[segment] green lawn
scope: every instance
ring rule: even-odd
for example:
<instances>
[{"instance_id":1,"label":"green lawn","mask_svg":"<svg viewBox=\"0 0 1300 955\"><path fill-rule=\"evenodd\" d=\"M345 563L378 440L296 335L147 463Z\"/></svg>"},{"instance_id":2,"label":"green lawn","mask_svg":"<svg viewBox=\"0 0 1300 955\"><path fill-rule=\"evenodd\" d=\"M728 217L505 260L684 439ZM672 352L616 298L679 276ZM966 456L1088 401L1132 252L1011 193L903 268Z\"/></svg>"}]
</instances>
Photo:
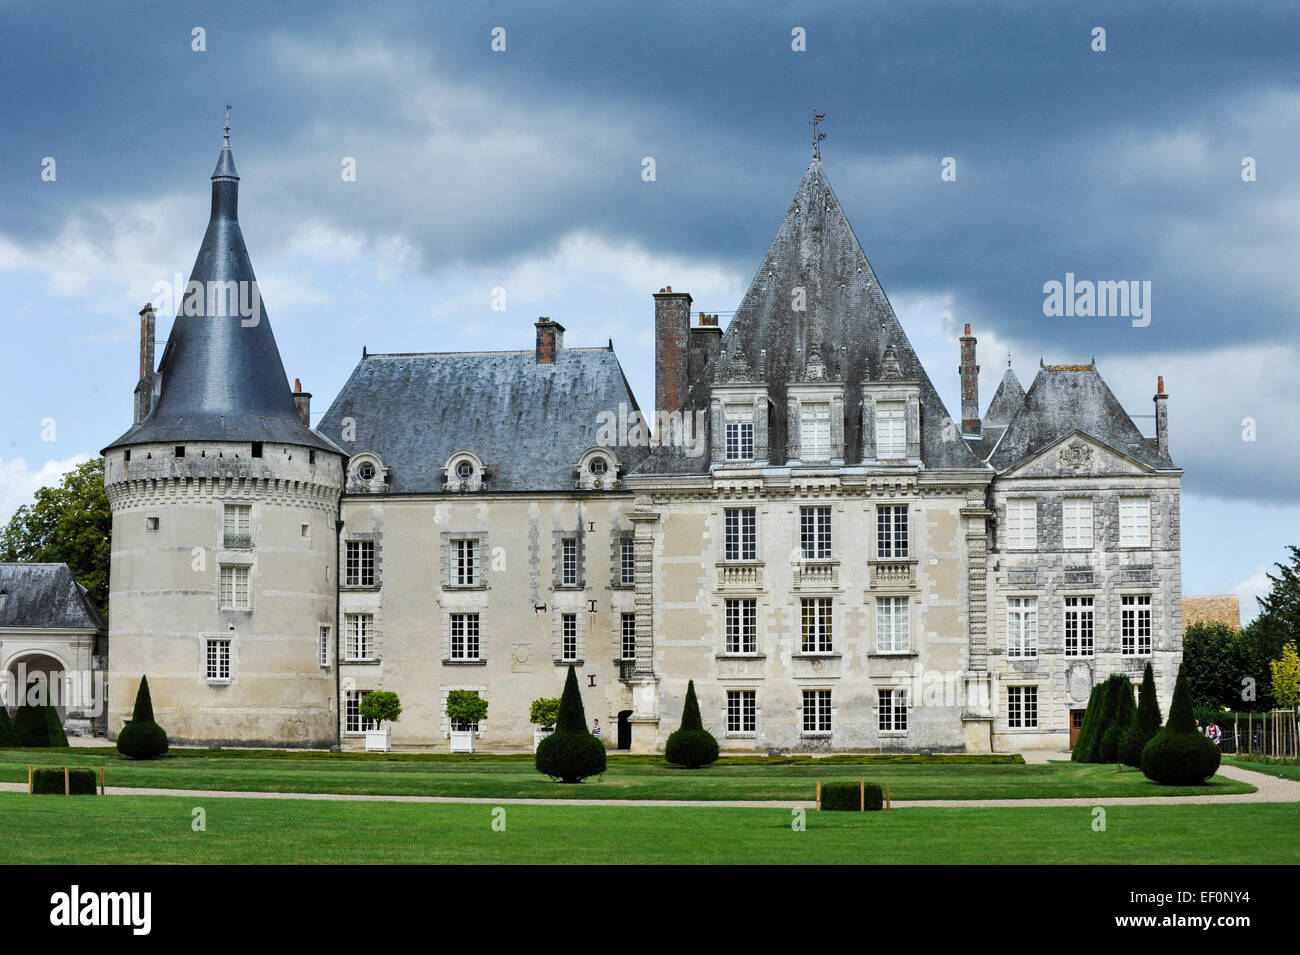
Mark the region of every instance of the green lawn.
<instances>
[{"instance_id":1,"label":"green lawn","mask_svg":"<svg viewBox=\"0 0 1300 955\"><path fill-rule=\"evenodd\" d=\"M1227 764L1263 774L1295 781L1300 781L1300 762L1293 759L1286 762L1277 761L1270 758L1257 757L1253 760L1238 756L1225 756L1222 761Z\"/></svg>"},{"instance_id":2,"label":"green lawn","mask_svg":"<svg viewBox=\"0 0 1300 955\"><path fill-rule=\"evenodd\" d=\"M611 756L606 774L579 786L560 785L535 772L531 756L479 756L286 753L180 751L158 761L138 762L119 758L112 749L72 749L56 751L0 750L0 782L26 782L28 764L106 767L109 786L235 791L508 797L729 800L812 800L816 781L865 779L890 786L892 799L905 800L1134 796L1174 796L1192 793L1242 793L1254 791L1250 785L1219 777L1200 787L1159 787L1134 770L1119 772L1114 767L1060 762L1046 764L953 762L940 764L911 764L865 758L855 764L840 760L782 762L778 760L737 760L694 771L672 768L656 758Z\"/></svg>"},{"instance_id":3,"label":"green lawn","mask_svg":"<svg viewBox=\"0 0 1300 955\"><path fill-rule=\"evenodd\" d=\"M1090 808L912 809L871 814L806 812L806 832L792 830L792 813L784 809L668 808L612 806L505 806L505 832L492 831L493 806L138 796L72 797L0 793L0 863L557 863L889 863L1300 864L1300 843L1293 837L1300 823L1300 806L1290 804L1125 806L1106 809L1106 832L1093 831L1094 813ZM196 806L206 811L206 831L191 829Z\"/></svg>"}]
</instances>

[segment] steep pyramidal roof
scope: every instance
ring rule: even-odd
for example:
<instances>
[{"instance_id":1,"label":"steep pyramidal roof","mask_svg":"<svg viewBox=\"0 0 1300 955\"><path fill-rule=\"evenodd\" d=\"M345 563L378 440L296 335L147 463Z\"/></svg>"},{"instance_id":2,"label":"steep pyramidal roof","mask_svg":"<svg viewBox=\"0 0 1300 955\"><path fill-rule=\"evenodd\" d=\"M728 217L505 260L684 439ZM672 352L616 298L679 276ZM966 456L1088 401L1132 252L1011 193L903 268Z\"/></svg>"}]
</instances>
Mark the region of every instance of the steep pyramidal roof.
<instances>
[{"instance_id":1,"label":"steep pyramidal roof","mask_svg":"<svg viewBox=\"0 0 1300 955\"><path fill-rule=\"evenodd\" d=\"M206 440L280 442L337 451L336 447L300 422L266 311L256 291L256 280L237 217L238 178L227 134L213 176L210 220L186 290L199 283L201 303L196 300L193 315L181 304L159 366L160 389L150 414L109 446ZM218 290L234 290L229 301L214 294ZM240 308L241 298L250 308Z\"/></svg>"},{"instance_id":2,"label":"steep pyramidal roof","mask_svg":"<svg viewBox=\"0 0 1300 955\"><path fill-rule=\"evenodd\" d=\"M994 395L982 420L982 426L1005 426L1014 418L1025 398L1025 392L1013 370L1008 367Z\"/></svg>"}]
</instances>

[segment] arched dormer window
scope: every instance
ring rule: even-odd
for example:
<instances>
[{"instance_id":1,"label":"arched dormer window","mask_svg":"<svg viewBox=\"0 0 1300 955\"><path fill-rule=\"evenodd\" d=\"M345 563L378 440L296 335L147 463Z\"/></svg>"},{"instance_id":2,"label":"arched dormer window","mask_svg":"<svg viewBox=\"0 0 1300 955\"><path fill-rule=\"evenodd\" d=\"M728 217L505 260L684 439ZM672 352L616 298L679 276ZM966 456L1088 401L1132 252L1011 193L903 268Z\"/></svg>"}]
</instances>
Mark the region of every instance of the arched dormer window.
<instances>
[{"instance_id":1,"label":"arched dormer window","mask_svg":"<svg viewBox=\"0 0 1300 955\"><path fill-rule=\"evenodd\" d=\"M381 493L387 490L389 469L375 452L365 451L352 455L348 462L347 493Z\"/></svg>"},{"instance_id":2,"label":"arched dormer window","mask_svg":"<svg viewBox=\"0 0 1300 955\"><path fill-rule=\"evenodd\" d=\"M465 450L461 450L452 454L441 470L441 475L444 482L443 492L459 493L485 490L490 474L482 459L472 452Z\"/></svg>"},{"instance_id":3,"label":"arched dormer window","mask_svg":"<svg viewBox=\"0 0 1300 955\"><path fill-rule=\"evenodd\" d=\"M591 489L598 490L615 488L621 485L620 476L621 470L617 460L609 449L604 447L593 447L586 450L580 457L575 468L575 487L579 489Z\"/></svg>"}]
</instances>

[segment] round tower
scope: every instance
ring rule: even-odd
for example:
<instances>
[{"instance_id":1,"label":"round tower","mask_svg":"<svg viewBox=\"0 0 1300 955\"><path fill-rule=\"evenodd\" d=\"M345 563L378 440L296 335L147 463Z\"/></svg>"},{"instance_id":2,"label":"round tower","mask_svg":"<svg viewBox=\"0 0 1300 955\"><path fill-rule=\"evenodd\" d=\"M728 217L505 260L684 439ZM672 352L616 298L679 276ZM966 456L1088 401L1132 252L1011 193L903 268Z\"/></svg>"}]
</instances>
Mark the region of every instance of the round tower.
<instances>
[{"instance_id":1,"label":"round tower","mask_svg":"<svg viewBox=\"0 0 1300 955\"><path fill-rule=\"evenodd\" d=\"M113 516L110 583L108 734L113 738L130 715L141 676L148 675L155 717L176 744L323 746L337 742L338 724L335 652L337 521L345 454L311 427L304 394L293 397L244 243L237 215L238 182L227 125L212 185L211 217L187 286L176 293L177 315L156 373L153 367L154 313L146 307L141 322L141 370L134 425L104 451L106 489Z\"/></svg>"}]
</instances>

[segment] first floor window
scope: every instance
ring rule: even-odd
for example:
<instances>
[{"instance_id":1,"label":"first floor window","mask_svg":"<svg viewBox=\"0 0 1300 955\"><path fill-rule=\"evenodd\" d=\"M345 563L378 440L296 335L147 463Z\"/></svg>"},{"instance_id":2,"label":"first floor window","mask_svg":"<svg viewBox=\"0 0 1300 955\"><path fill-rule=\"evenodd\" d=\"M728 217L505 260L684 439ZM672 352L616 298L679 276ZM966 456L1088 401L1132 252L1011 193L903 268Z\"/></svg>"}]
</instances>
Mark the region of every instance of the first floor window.
<instances>
[{"instance_id":1,"label":"first floor window","mask_svg":"<svg viewBox=\"0 0 1300 955\"><path fill-rule=\"evenodd\" d=\"M246 548L251 547L251 505L235 504L225 504L224 508L223 521L223 530L224 546L228 548Z\"/></svg>"},{"instance_id":2,"label":"first floor window","mask_svg":"<svg viewBox=\"0 0 1300 955\"><path fill-rule=\"evenodd\" d=\"M454 586L473 587L480 583L479 541L475 539L457 539L452 541L452 566L451 582Z\"/></svg>"},{"instance_id":3,"label":"first floor window","mask_svg":"<svg viewBox=\"0 0 1300 955\"><path fill-rule=\"evenodd\" d=\"M756 733L756 691L750 690L728 690L727 695L727 733Z\"/></svg>"},{"instance_id":4,"label":"first floor window","mask_svg":"<svg viewBox=\"0 0 1300 955\"><path fill-rule=\"evenodd\" d=\"M331 627L321 625L318 629L318 663L321 668L328 668L330 665L330 641Z\"/></svg>"},{"instance_id":5,"label":"first floor window","mask_svg":"<svg viewBox=\"0 0 1300 955\"><path fill-rule=\"evenodd\" d=\"M877 632L876 649L878 653L902 653L910 651L909 600L905 597L893 597L891 598L878 598L876 602L876 614Z\"/></svg>"},{"instance_id":6,"label":"first floor window","mask_svg":"<svg viewBox=\"0 0 1300 955\"><path fill-rule=\"evenodd\" d=\"M373 614L356 613L345 615L346 634L345 651L345 661L361 661L373 659Z\"/></svg>"},{"instance_id":7,"label":"first floor window","mask_svg":"<svg viewBox=\"0 0 1300 955\"><path fill-rule=\"evenodd\" d=\"M561 658L565 661L577 661L577 615L572 613L562 614L562 634Z\"/></svg>"},{"instance_id":8,"label":"first floor window","mask_svg":"<svg viewBox=\"0 0 1300 955\"><path fill-rule=\"evenodd\" d=\"M1038 728L1037 691L1037 686L1010 686L1008 690L1007 724L1009 728Z\"/></svg>"},{"instance_id":9,"label":"first floor window","mask_svg":"<svg viewBox=\"0 0 1300 955\"><path fill-rule=\"evenodd\" d=\"M801 552L804 559L816 559L829 558L831 554L831 508L827 506L800 507L800 522Z\"/></svg>"},{"instance_id":10,"label":"first floor window","mask_svg":"<svg viewBox=\"0 0 1300 955\"><path fill-rule=\"evenodd\" d=\"M452 613L451 618L451 634L450 659L455 660L464 660L471 661L480 659L480 628L479 613Z\"/></svg>"},{"instance_id":11,"label":"first floor window","mask_svg":"<svg viewBox=\"0 0 1300 955\"><path fill-rule=\"evenodd\" d=\"M249 577L250 568L245 566L221 566L220 573L219 602L222 610L250 610Z\"/></svg>"},{"instance_id":12,"label":"first floor window","mask_svg":"<svg viewBox=\"0 0 1300 955\"><path fill-rule=\"evenodd\" d=\"M803 690L802 726L804 733L813 733L822 734L832 732L831 690Z\"/></svg>"},{"instance_id":13,"label":"first floor window","mask_svg":"<svg viewBox=\"0 0 1300 955\"><path fill-rule=\"evenodd\" d=\"M207 639L206 644L206 679L211 682L229 682L231 677L231 641L227 639Z\"/></svg>"},{"instance_id":14,"label":"first floor window","mask_svg":"<svg viewBox=\"0 0 1300 955\"><path fill-rule=\"evenodd\" d=\"M878 694L878 726L880 732L904 732L908 729L907 714L907 689L879 689Z\"/></svg>"},{"instance_id":15,"label":"first floor window","mask_svg":"<svg viewBox=\"0 0 1300 955\"><path fill-rule=\"evenodd\" d=\"M635 584L635 555L634 538L630 537L620 538L620 584L624 586L631 586Z\"/></svg>"},{"instance_id":16,"label":"first floor window","mask_svg":"<svg viewBox=\"0 0 1300 955\"><path fill-rule=\"evenodd\" d=\"M636 613L623 613L621 617L621 660L634 660L636 655Z\"/></svg>"},{"instance_id":17,"label":"first floor window","mask_svg":"<svg viewBox=\"0 0 1300 955\"><path fill-rule=\"evenodd\" d=\"M726 653L749 654L757 653L756 613L756 599L732 599L725 602L725 649Z\"/></svg>"},{"instance_id":18,"label":"first floor window","mask_svg":"<svg viewBox=\"0 0 1300 955\"><path fill-rule=\"evenodd\" d=\"M754 507L747 508L725 508L724 513L724 559L728 561L756 560L756 513Z\"/></svg>"},{"instance_id":19,"label":"first floor window","mask_svg":"<svg viewBox=\"0 0 1300 955\"><path fill-rule=\"evenodd\" d=\"M1093 545L1093 501L1089 498L1068 498L1063 498L1063 546L1067 549L1091 549Z\"/></svg>"},{"instance_id":20,"label":"first floor window","mask_svg":"<svg viewBox=\"0 0 1300 955\"><path fill-rule=\"evenodd\" d=\"M578 550L576 538L564 538L562 542L561 582L563 586L576 586L578 582Z\"/></svg>"},{"instance_id":21,"label":"first floor window","mask_svg":"<svg viewBox=\"0 0 1300 955\"><path fill-rule=\"evenodd\" d=\"M369 587L376 584L375 567L375 542L371 540L352 540L345 542L345 585Z\"/></svg>"},{"instance_id":22,"label":"first floor window","mask_svg":"<svg viewBox=\"0 0 1300 955\"><path fill-rule=\"evenodd\" d=\"M376 728L373 720L361 716L360 711L361 700L368 691L350 690L345 692L345 733L360 733Z\"/></svg>"},{"instance_id":23,"label":"first floor window","mask_svg":"<svg viewBox=\"0 0 1300 955\"><path fill-rule=\"evenodd\" d=\"M1007 657L1012 658L1028 658L1037 656L1037 597L1007 598Z\"/></svg>"},{"instance_id":24,"label":"first floor window","mask_svg":"<svg viewBox=\"0 0 1300 955\"><path fill-rule=\"evenodd\" d=\"M876 459L897 459L906 457L906 437L905 404L901 401L882 401L876 403L875 435L876 439Z\"/></svg>"},{"instance_id":25,"label":"first floor window","mask_svg":"<svg viewBox=\"0 0 1300 955\"><path fill-rule=\"evenodd\" d=\"M1152 651L1152 620L1151 595L1121 595L1121 655L1150 655Z\"/></svg>"},{"instance_id":26,"label":"first floor window","mask_svg":"<svg viewBox=\"0 0 1300 955\"><path fill-rule=\"evenodd\" d=\"M832 616L832 598L806 598L801 601L802 640L802 653L828 653L833 651Z\"/></svg>"},{"instance_id":27,"label":"first floor window","mask_svg":"<svg viewBox=\"0 0 1300 955\"><path fill-rule=\"evenodd\" d=\"M1032 550L1037 547L1036 498L1008 498L1006 502L1006 526L1005 545L1007 549Z\"/></svg>"},{"instance_id":28,"label":"first floor window","mask_svg":"<svg viewBox=\"0 0 1300 955\"><path fill-rule=\"evenodd\" d=\"M1082 597L1065 597L1064 602L1064 656L1069 657L1091 657L1094 653L1094 635L1095 631L1094 598L1090 596Z\"/></svg>"},{"instance_id":29,"label":"first floor window","mask_svg":"<svg viewBox=\"0 0 1300 955\"><path fill-rule=\"evenodd\" d=\"M881 559L899 559L908 557L908 505L882 505L877 508L877 556Z\"/></svg>"},{"instance_id":30,"label":"first floor window","mask_svg":"<svg viewBox=\"0 0 1300 955\"><path fill-rule=\"evenodd\" d=\"M1121 547L1150 547L1150 499L1145 496L1120 496L1120 537L1119 542Z\"/></svg>"}]
</instances>

